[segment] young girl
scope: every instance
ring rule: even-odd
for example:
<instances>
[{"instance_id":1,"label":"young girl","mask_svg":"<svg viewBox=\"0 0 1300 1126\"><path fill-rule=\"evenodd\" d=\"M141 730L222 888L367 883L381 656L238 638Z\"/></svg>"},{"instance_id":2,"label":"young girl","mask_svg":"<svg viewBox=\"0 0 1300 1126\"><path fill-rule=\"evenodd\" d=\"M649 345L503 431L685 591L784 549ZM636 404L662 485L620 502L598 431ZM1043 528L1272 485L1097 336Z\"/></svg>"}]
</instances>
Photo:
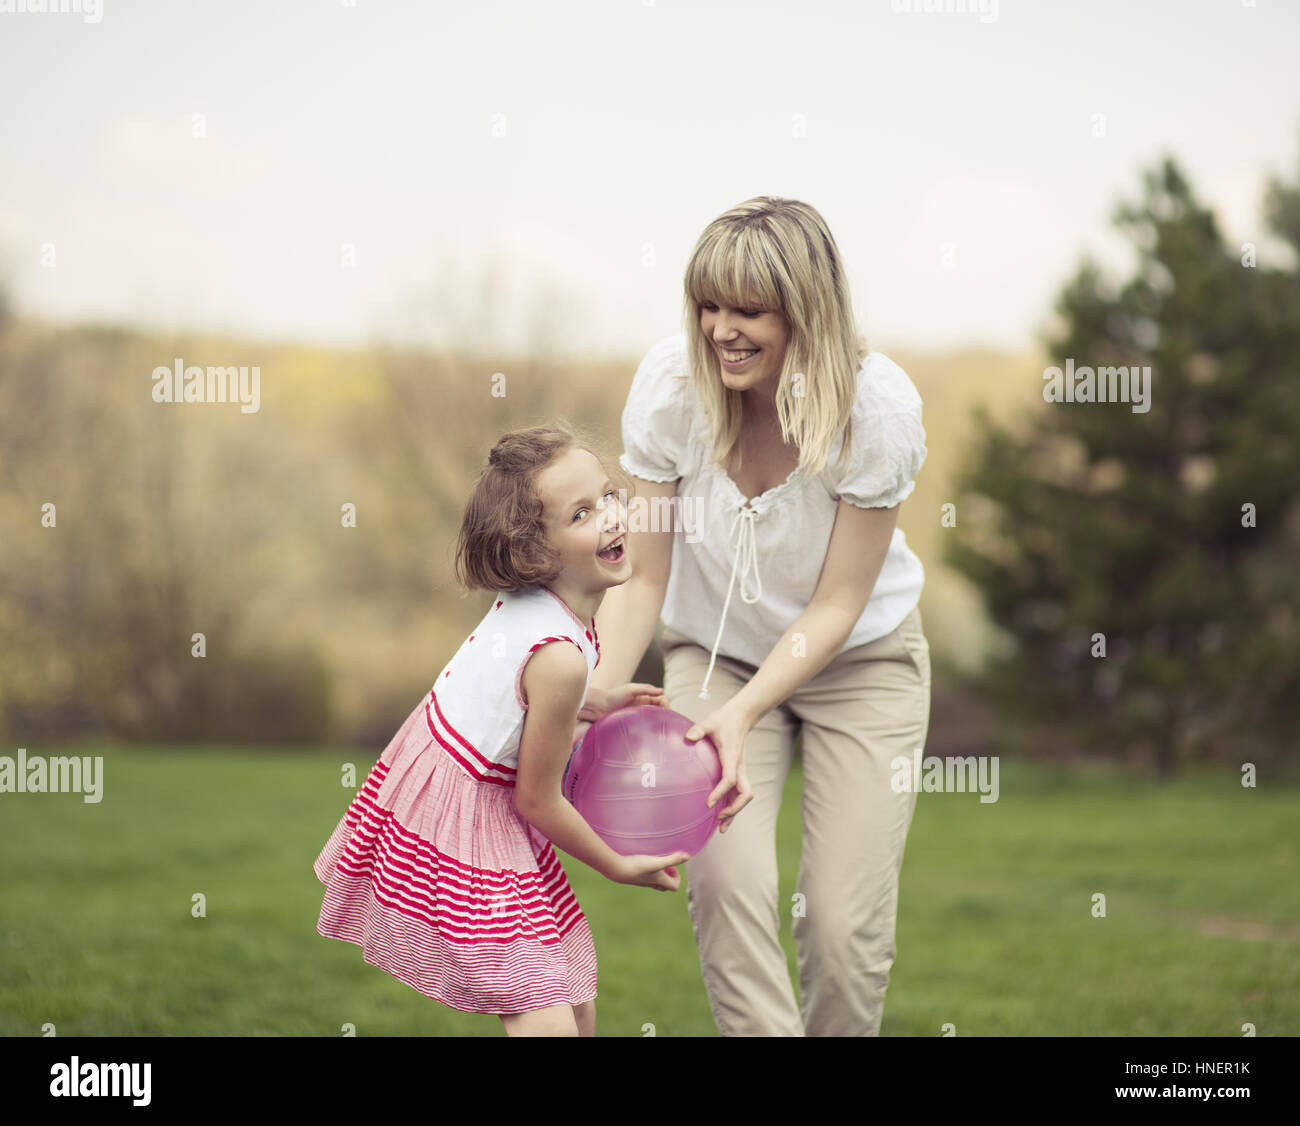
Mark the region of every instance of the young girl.
<instances>
[{"instance_id":1,"label":"young girl","mask_svg":"<svg viewBox=\"0 0 1300 1126\"><path fill-rule=\"evenodd\" d=\"M631 683L605 691L587 689L600 652L593 619L606 590L630 578L622 505L598 458L566 428L537 427L507 434L498 441L466 507L457 548L456 576L465 588L496 591L491 606L387 746L314 863L314 872L326 887L317 933L360 945L364 959L439 1002L461 1011L498 1014L508 1035L593 1035L597 966L592 934L552 846L556 846L616 882L677 891L686 854L622 856L606 845L562 795L561 786L579 716L590 721L626 704L666 704L660 687Z\"/></svg>"}]
</instances>

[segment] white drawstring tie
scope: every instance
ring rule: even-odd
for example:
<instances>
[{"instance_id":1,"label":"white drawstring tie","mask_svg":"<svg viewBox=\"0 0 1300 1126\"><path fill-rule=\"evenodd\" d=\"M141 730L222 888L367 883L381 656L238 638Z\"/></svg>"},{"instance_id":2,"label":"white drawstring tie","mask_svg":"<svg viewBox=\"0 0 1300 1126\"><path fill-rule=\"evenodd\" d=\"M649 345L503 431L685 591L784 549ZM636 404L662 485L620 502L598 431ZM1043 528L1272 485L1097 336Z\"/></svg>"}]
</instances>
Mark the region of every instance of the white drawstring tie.
<instances>
[{"instance_id":1,"label":"white drawstring tie","mask_svg":"<svg viewBox=\"0 0 1300 1126\"><path fill-rule=\"evenodd\" d=\"M748 503L740 507L732 526L731 535L736 541L732 572L718 633L713 646L709 666L699 695L700 699L708 700L707 685L714 666L736 577L737 568L743 557L745 562L741 572L741 597L746 604L754 604L761 596L761 581L758 570L756 542L754 524L758 512ZM746 578L751 568L757 592L751 598L746 591Z\"/></svg>"}]
</instances>

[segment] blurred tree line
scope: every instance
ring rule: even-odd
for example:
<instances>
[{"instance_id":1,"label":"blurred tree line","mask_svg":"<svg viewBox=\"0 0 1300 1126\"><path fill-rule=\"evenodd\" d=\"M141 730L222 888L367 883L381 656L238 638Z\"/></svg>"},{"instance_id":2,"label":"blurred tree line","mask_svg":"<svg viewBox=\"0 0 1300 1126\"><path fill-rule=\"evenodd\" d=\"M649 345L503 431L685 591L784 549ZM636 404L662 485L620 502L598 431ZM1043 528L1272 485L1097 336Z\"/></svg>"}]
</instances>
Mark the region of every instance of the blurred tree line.
<instances>
[{"instance_id":1,"label":"blurred tree line","mask_svg":"<svg viewBox=\"0 0 1300 1126\"><path fill-rule=\"evenodd\" d=\"M175 339L93 325L64 330L0 316L0 733L28 742L102 731L125 738L266 743L340 741L383 746L489 603L489 594L462 595L451 568L463 503L500 432L565 414L595 433L617 433L627 362L566 367L543 347L511 360L376 346L354 354L183 336ZM152 371L177 357L187 364L259 364L261 405L254 414L232 403L154 403Z\"/></svg>"},{"instance_id":2,"label":"blurred tree line","mask_svg":"<svg viewBox=\"0 0 1300 1126\"><path fill-rule=\"evenodd\" d=\"M232 404L170 406L153 402L151 371L176 356L195 358L201 349L196 341L162 342L119 329L90 326L66 332L11 322L0 344L0 708L5 729L28 740L103 730L126 737L291 740L316 738L329 726L329 672L310 645L290 643L278 633L273 615L257 616L259 601L290 586L272 554L289 522L286 502L307 477L283 445ZM192 656L193 634L203 634L204 656Z\"/></svg>"},{"instance_id":3,"label":"blurred tree line","mask_svg":"<svg viewBox=\"0 0 1300 1126\"><path fill-rule=\"evenodd\" d=\"M1123 285L1112 284L1087 256L1056 303L1062 326L1045 339L1051 366L1150 365L1150 405L1144 414L1116 402L1046 402L1011 426L996 425L982 408L976 412L977 438L958 477L959 517L946 542L945 560L977 586L1011 643L972 682L998 713L1021 721L1029 743L1148 762L1162 777L1197 759L1274 764L1296 761L1300 732L1300 279L1295 263L1269 263L1254 244L1230 248L1174 160L1144 174L1144 199L1116 206L1114 221L1136 248L1139 267ZM1273 180L1264 201L1269 228L1300 253L1300 189Z\"/></svg>"},{"instance_id":4,"label":"blurred tree line","mask_svg":"<svg viewBox=\"0 0 1300 1126\"><path fill-rule=\"evenodd\" d=\"M489 594L461 595L451 568L461 510L491 445L502 432L562 416L617 442L622 404L638 358L567 364L542 342L512 358L379 345L353 353L184 336L173 339L98 325L59 330L11 315L0 292L0 734L26 743L99 730L126 738L272 743L335 740L382 747L489 604ZM1046 403L1007 427L977 411L944 560L974 583L1007 643L966 686L1022 733L1025 753L1073 752L1150 758L1164 774L1196 756L1264 763L1295 759L1300 691L1300 512L1295 487L1300 478L1300 274L1226 245L1175 163L1146 174L1145 199L1115 212L1141 259L1133 279L1114 285L1087 258L1056 304L1062 326L1045 344L1053 364L1152 366L1151 411L1135 414L1126 403ZM260 365L261 410L244 415L235 404L158 404L151 399L153 368L184 363ZM1269 225L1300 250L1300 189L1270 185ZM494 339L493 324L470 317L465 343ZM636 678L660 679L653 645ZM554 326L558 310L536 309L535 323ZM193 656L194 634L203 634L207 655ZM487 286L482 308L501 307Z\"/></svg>"}]
</instances>

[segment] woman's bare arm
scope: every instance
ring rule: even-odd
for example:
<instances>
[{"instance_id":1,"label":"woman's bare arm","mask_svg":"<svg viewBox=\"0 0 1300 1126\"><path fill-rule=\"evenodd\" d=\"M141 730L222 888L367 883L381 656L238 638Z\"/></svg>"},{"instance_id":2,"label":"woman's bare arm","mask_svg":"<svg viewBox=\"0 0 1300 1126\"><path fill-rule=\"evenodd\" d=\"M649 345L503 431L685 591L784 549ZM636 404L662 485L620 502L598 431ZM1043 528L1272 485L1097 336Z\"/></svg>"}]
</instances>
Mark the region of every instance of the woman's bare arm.
<instances>
[{"instance_id":1,"label":"woman's bare arm","mask_svg":"<svg viewBox=\"0 0 1300 1126\"><path fill-rule=\"evenodd\" d=\"M840 651L866 607L883 568L897 522L899 507L862 509L841 498L817 586L805 611L790 625L753 676L729 702L729 707L743 715L750 726L820 672Z\"/></svg>"},{"instance_id":2,"label":"woman's bare arm","mask_svg":"<svg viewBox=\"0 0 1300 1126\"><path fill-rule=\"evenodd\" d=\"M595 618L597 632L601 641L601 662L592 675L592 686L607 690L631 681L653 637L665 596L670 572L674 531L671 520L678 482L655 483L632 477L637 494L628 501L627 549L633 576L625 582L606 591Z\"/></svg>"}]
</instances>

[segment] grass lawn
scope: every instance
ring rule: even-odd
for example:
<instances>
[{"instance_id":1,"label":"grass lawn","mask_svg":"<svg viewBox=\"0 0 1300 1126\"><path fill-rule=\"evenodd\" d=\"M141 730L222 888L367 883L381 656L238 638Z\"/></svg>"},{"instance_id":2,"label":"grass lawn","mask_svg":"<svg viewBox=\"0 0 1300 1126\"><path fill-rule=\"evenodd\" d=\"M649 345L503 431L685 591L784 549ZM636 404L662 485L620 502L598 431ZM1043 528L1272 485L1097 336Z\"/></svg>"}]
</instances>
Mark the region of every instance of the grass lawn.
<instances>
[{"instance_id":1,"label":"grass lawn","mask_svg":"<svg viewBox=\"0 0 1300 1126\"><path fill-rule=\"evenodd\" d=\"M1069 771L1003 761L998 802L981 805L976 794L920 794L903 866L896 960L881 1034L936 1037L949 1022L959 1035L1239 1035L1247 1022L1262 1036L1300 1035L1300 884L1296 785L1243 789L1231 768L1202 768L1165 787L1104 766ZM59 1035L341 1035L344 1024L367 1036L503 1035L499 1019L447 1010L363 961L358 947L315 934L323 890L310 866L352 796L339 786L339 763L353 761L362 780L379 753L146 747L88 743L28 748L28 756L104 755L103 802L87 805L78 794L1 794L4 857L0 888L0 1035L37 1036L51 1022ZM560 854L592 927L600 960L598 1034L638 1036L652 1023L658 1035L715 1035L684 897L613 884ZM798 866L800 775L796 758L778 825L784 946L795 969L789 914ZM190 915L195 893L206 896L206 918ZM1096 893L1105 894L1105 918L1092 914Z\"/></svg>"}]
</instances>

